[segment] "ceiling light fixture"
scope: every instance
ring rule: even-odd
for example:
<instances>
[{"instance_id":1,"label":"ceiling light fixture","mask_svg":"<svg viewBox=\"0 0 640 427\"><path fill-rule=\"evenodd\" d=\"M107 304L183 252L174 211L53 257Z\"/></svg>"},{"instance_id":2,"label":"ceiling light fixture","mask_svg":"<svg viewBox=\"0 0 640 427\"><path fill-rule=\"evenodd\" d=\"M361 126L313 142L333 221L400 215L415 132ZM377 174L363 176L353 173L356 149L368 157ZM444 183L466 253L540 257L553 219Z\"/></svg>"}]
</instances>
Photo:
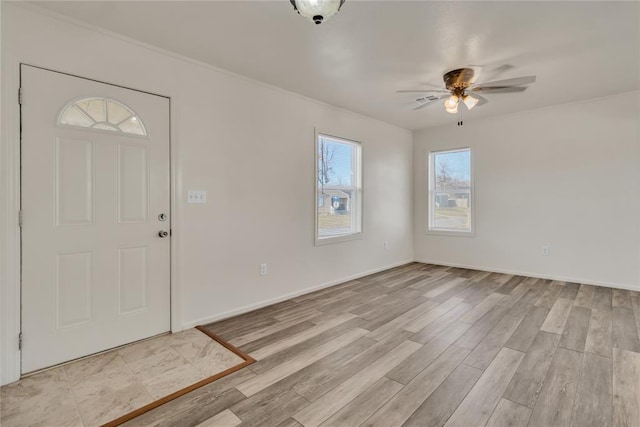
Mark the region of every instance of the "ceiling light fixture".
<instances>
[{"instance_id":1,"label":"ceiling light fixture","mask_svg":"<svg viewBox=\"0 0 640 427\"><path fill-rule=\"evenodd\" d=\"M461 99L469 111L478 104L479 99L465 93L464 89L456 89L455 92L449 98L445 100L444 105L445 111L452 114L456 114L458 111L458 104Z\"/></svg>"},{"instance_id":2,"label":"ceiling light fixture","mask_svg":"<svg viewBox=\"0 0 640 427\"><path fill-rule=\"evenodd\" d=\"M466 95L462 98L464 103L470 111L473 107L475 107L479 101L479 99L477 98L475 98L469 95Z\"/></svg>"},{"instance_id":3,"label":"ceiling light fixture","mask_svg":"<svg viewBox=\"0 0 640 427\"><path fill-rule=\"evenodd\" d=\"M449 106L448 108L446 101L445 104L445 111L451 114L456 114L458 111L458 106L457 101L454 106L450 108Z\"/></svg>"},{"instance_id":4,"label":"ceiling light fixture","mask_svg":"<svg viewBox=\"0 0 640 427\"><path fill-rule=\"evenodd\" d=\"M445 109L457 109L458 102L458 98L459 99L457 95L453 94L452 96L445 101L444 106L445 104Z\"/></svg>"},{"instance_id":5,"label":"ceiling light fixture","mask_svg":"<svg viewBox=\"0 0 640 427\"><path fill-rule=\"evenodd\" d=\"M302 16L312 21L316 24L320 24L338 12L346 0L290 0L291 3L296 11Z\"/></svg>"}]
</instances>

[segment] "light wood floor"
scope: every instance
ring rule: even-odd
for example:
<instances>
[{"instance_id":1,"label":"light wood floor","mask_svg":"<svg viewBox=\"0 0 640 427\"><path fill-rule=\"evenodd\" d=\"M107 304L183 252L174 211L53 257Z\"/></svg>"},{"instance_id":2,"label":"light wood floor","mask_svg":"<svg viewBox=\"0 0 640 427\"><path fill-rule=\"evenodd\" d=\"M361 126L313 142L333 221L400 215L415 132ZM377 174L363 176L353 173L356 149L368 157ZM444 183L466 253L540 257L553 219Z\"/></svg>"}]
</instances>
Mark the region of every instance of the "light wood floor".
<instances>
[{"instance_id":1,"label":"light wood floor","mask_svg":"<svg viewBox=\"0 0 640 427\"><path fill-rule=\"evenodd\" d=\"M406 426L640 426L640 293L608 288L413 263L209 325L212 331L258 359L255 364L133 420L129 425L278 426L359 425Z\"/></svg>"}]
</instances>

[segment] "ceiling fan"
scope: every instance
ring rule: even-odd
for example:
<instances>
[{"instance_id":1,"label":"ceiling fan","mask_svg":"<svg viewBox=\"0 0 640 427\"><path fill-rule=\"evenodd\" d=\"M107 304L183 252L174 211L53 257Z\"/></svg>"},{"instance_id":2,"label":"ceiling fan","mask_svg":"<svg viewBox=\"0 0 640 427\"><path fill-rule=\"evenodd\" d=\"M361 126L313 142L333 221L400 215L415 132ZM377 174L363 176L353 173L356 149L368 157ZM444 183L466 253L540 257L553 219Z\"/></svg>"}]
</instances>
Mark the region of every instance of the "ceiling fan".
<instances>
[{"instance_id":1,"label":"ceiling fan","mask_svg":"<svg viewBox=\"0 0 640 427\"><path fill-rule=\"evenodd\" d=\"M480 94L512 93L525 91L528 85L536 81L536 76L526 76L476 84L474 82L475 70L472 68L460 68L448 72L443 75L446 90L401 90L396 93L425 93L429 94L415 100L423 104L413 109L418 110L437 103L441 100L447 98L444 104L445 110L452 114L458 113L458 105L461 99L469 111L477 105L483 105L489 101Z\"/></svg>"}]
</instances>

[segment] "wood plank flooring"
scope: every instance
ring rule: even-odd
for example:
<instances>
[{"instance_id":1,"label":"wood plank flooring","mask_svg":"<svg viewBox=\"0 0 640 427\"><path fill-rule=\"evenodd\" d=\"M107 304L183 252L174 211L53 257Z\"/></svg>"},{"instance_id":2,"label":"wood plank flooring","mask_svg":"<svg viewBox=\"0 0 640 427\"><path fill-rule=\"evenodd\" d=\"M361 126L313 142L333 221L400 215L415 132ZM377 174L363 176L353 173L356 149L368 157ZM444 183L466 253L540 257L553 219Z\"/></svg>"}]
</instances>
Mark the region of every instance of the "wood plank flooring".
<instances>
[{"instance_id":1,"label":"wood plank flooring","mask_svg":"<svg viewBox=\"0 0 640 427\"><path fill-rule=\"evenodd\" d=\"M640 293L595 286L416 263L406 265L331 287L207 326L210 330L259 360L252 365L130 421L127 425L198 426L493 426L640 426Z\"/></svg>"}]
</instances>

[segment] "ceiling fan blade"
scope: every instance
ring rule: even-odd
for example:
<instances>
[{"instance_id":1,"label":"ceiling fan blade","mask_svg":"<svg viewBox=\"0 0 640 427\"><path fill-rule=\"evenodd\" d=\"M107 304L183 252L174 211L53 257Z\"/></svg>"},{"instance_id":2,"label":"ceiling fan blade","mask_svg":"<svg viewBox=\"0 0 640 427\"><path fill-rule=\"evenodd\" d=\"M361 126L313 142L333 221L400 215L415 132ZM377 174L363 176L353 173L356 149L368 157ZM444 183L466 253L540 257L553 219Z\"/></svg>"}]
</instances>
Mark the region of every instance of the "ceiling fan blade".
<instances>
[{"instance_id":1,"label":"ceiling fan blade","mask_svg":"<svg viewBox=\"0 0 640 427\"><path fill-rule=\"evenodd\" d=\"M536 76L525 76L521 77L501 80L491 82L481 83L474 86L476 87L498 87L515 86L519 86L534 83L536 80Z\"/></svg>"},{"instance_id":2,"label":"ceiling fan blade","mask_svg":"<svg viewBox=\"0 0 640 427\"><path fill-rule=\"evenodd\" d=\"M395 92L398 93L450 93L449 91L445 90L399 90Z\"/></svg>"},{"instance_id":3,"label":"ceiling fan blade","mask_svg":"<svg viewBox=\"0 0 640 427\"><path fill-rule=\"evenodd\" d=\"M507 93L514 93L526 91L528 87L518 86L511 86L493 87L489 87L481 86L470 89L473 94L479 93L478 92L490 94Z\"/></svg>"},{"instance_id":4,"label":"ceiling fan blade","mask_svg":"<svg viewBox=\"0 0 640 427\"><path fill-rule=\"evenodd\" d=\"M440 99L437 99L439 100L425 102L425 103L415 108L412 109L414 110L418 110L435 104L439 103Z\"/></svg>"},{"instance_id":5,"label":"ceiling fan blade","mask_svg":"<svg viewBox=\"0 0 640 427\"><path fill-rule=\"evenodd\" d=\"M478 104L475 106L480 106L485 104L489 102L486 98L475 92L472 95L473 97L478 99Z\"/></svg>"},{"instance_id":6,"label":"ceiling fan blade","mask_svg":"<svg viewBox=\"0 0 640 427\"><path fill-rule=\"evenodd\" d=\"M487 80L492 81L490 80L495 79L505 72L510 70L511 69L516 68L512 65L508 64L504 64L502 65L497 67L487 72L491 74L487 75Z\"/></svg>"}]
</instances>

